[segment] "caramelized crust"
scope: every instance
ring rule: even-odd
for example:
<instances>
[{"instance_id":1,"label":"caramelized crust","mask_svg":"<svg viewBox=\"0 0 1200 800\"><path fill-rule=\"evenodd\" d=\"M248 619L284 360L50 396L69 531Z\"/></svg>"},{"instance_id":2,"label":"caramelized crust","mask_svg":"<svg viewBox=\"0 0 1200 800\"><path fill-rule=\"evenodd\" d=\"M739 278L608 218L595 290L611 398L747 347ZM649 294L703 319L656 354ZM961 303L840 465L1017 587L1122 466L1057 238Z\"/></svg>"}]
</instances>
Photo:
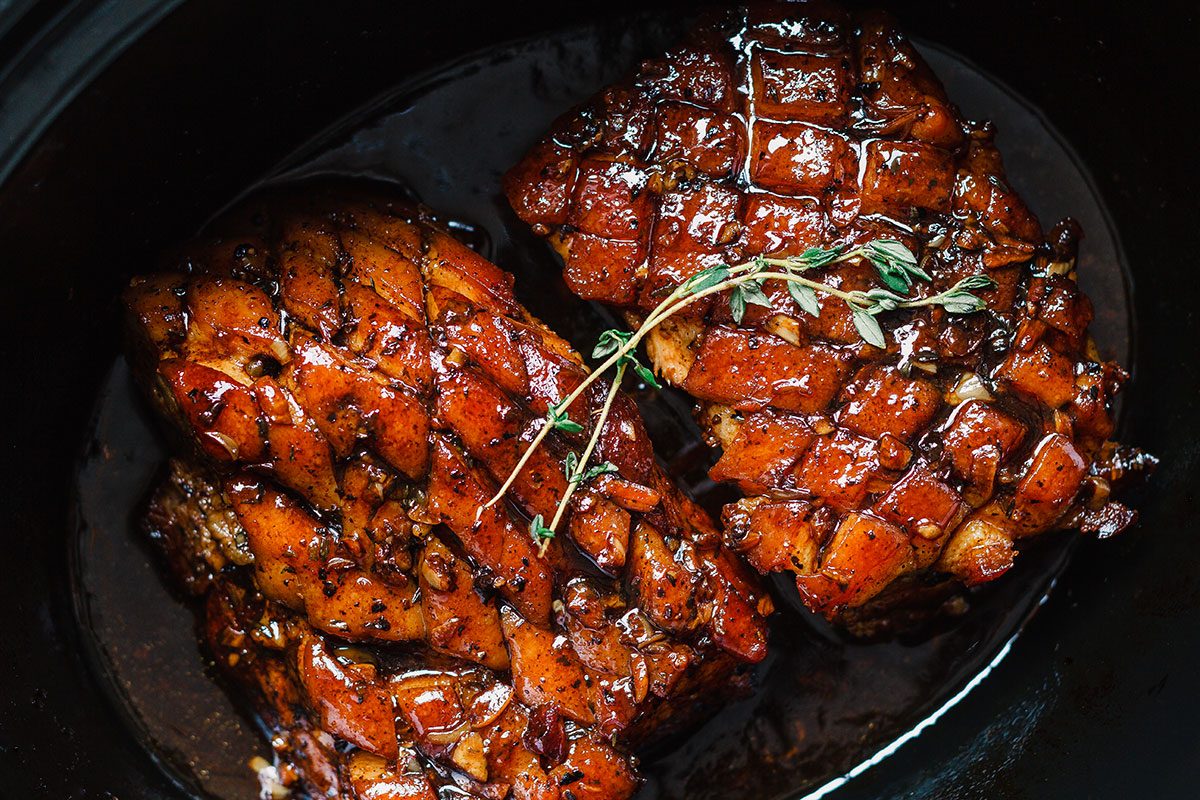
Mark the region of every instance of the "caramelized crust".
<instances>
[{"instance_id":1,"label":"caramelized crust","mask_svg":"<svg viewBox=\"0 0 1200 800\"><path fill-rule=\"evenodd\" d=\"M312 629L305 620L224 575L215 579L206 595L203 624L205 637L219 667L247 694L271 733L277 765L256 764L266 797L272 789L304 790L309 796L361 800L427 800L459 794L496 800L504 798L564 798L563 788L576 784L576 798L627 797L637 788L637 777L630 760L598 736L556 716L546 707L531 710L514 697L513 687L490 671L435 656L377 652L343 644Z\"/></svg>"},{"instance_id":2,"label":"caramelized crust","mask_svg":"<svg viewBox=\"0 0 1200 800\"><path fill-rule=\"evenodd\" d=\"M299 631L289 656L312 729L383 759L380 769L392 776L406 741L428 762L486 797L558 798L566 785L573 797L628 797L637 783L627 755L619 751L686 725L701 696L710 706L745 683L738 665L763 659L770 600L734 560L707 516L676 488L657 464L633 402L619 394L595 452L618 472L580 485L544 558L529 533L531 517L550 519L566 489L565 456L580 451L608 387L602 381L568 410L583 431L551 433L499 504L480 510L512 470L545 417L587 374L579 356L516 303L508 277L416 209L380 199L314 192L257 199L220 222L214 239L190 244L169 272L135 280L126 294L138 375L189 451L214 477L205 484L196 468L180 464L151 510L150 523L164 536L177 571L198 591L221 570L249 573L255 590ZM398 674L362 681L329 653L350 641L369 649L400 643L421 663L455 658L451 678L412 683ZM483 730L472 704L497 691L513 696L506 716ZM395 714L413 729L404 741L387 724ZM352 706L336 695L346 680L356 685ZM529 746L532 729L557 743ZM185 558L180 542L198 543Z\"/></svg>"},{"instance_id":3,"label":"caramelized crust","mask_svg":"<svg viewBox=\"0 0 1200 800\"><path fill-rule=\"evenodd\" d=\"M807 604L831 616L867 602L900 576L944 572L971 584L996 578L1012 565L1014 540L1049 530L1077 527L1114 533L1135 514L1109 499L1113 396L1126 376L1118 365L1097 360L1086 336L1092 308L1074 281L1075 225L1067 220L1048 235L1006 180L989 124L964 121L913 46L883 13L850 14L825 2L765 3L709 16L679 45L565 116L505 177L505 190L516 213L561 252L567 284L582 297L619 307L634 325L685 279L708 267L884 239L900 240L933 278L913 288L919 298L945 290L966 276L987 273L998 285L981 293L987 311L965 317L931 306L881 315L886 349L863 343L844 302L822 294L816 318L800 310L782 284L763 286L770 307L750 306L739 325L721 296L697 303L647 337L647 351L660 374L697 398L700 424L723 453L711 476L737 485L747 497L725 509L726 539L762 571L791 570ZM845 292L879 285L871 265L852 261L807 274ZM1132 452L1124 460L1152 467L1153 458Z\"/></svg>"}]
</instances>

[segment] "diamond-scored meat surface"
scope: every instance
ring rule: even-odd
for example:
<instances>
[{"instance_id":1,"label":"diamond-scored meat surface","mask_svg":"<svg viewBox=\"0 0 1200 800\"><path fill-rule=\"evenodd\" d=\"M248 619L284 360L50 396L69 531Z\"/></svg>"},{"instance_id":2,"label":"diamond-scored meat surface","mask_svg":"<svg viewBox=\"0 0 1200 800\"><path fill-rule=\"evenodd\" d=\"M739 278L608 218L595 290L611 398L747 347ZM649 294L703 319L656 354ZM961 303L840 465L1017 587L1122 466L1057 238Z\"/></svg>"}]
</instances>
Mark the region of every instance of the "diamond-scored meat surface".
<instances>
[{"instance_id":1,"label":"diamond-scored meat surface","mask_svg":"<svg viewBox=\"0 0 1200 800\"><path fill-rule=\"evenodd\" d=\"M704 299L650 332L646 349L660 374L699 400L697 419L722 454L711 476L738 485L745 497L724 510L725 538L763 572L790 570L807 605L831 615L865 604L899 579L947 573L971 585L993 579L1011 568L1018 540L1044 531L1075 527L1109 536L1130 524L1135 514L1107 497L1114 478L1153 464L1153 458L1112 446L1112 397L1126 377L1120 366L1098 359L1086 333L1093 309L1074 281L1076 226L1067 220L1047 234L1008 182L988 124L964 121L914 47L882 13L850 14L836 6L817 2L763 4L708 16L679 45L563 117L505 178L505 191L519 217L560 251L567 283L579 296L620 307L633 327L680 283L707 267L895 239L913 251L932 280L914 285L914 298L930 297L969 276L987 274L997 285L977 293L988 307L969 316L930 306L881 314L886 349L863 342L843 301L819 292L820 316L806 315L779 280L763 285L770 307L751 305L737 324L724 295ZM872 264L851 261L806 274L845 292L880 286Z\"/></svg>"},{"instance_id":2,"label":"diamond-scored meat surface","mask_svg":"<svg viewBox=\"0 0 1200 800\"><path fill-rule=\"evenodd\" d=\"M482 774L487 764L479 759L479 744L502 742L505 731L525 730L525 710L511 699L511 689L485 670L424 663L419 677L411 677L414 665L388 664L367 653L338 645L317 633L302 619L220 575L206 593L201 628L219 667L249 696L261 720L272 733L271 744L277 756L275 765L259 758L249 764L258 770L263 797L294 796L301 787L312 797L405 800L434 800L458 789L457 781L422 755L421 746L450 752L447 761L466 774ZM445 728L448 740L434 745L412 731L406 711L398 720L392 696L420 688L431 701L417 712L424 723ZM534 757L516 741L509 744L501 770L527 768ZM455 762L455 730L470 726L462 753ZM589 755L594 743L584 740L575 757ZM615 759L610 766L623 773L628 767ZM602 756L611 760L615 754L607 749ZM439 699L444 705L430 708Z\"/></svg>"},{"instance_id":3,"label":"diamond-scored meat surface","mask_svg":"<svg viewBox=\"0 0 1200 800\"><path fill-rule=\"evenodd\" d=\"M363 753L359 762L392 775L407 747L426 765L488 798L628 797L638 784L628 749L677 727L745 682L738 665L763 658L769 603L752 572L731 554L711 520L673 485L658 465L633 402L620 393L599 437L595 459L618 470L580 485L543 558L529 531L531 517L551 518L566 488L565 456L581 450L609 387L602 380L567 410L584 430L552 432L498 505L479 511L508 475L548 412L588 375L578 355L515 302L509 276L455 239L418 209L369 195L313 189L254 198L216 224L211 238L186 245L165 271L135 280L126 294L135 371L174 428L189 460L178 463L152 505L148 524L164 538L175 570L192 589L267 608L288 632L263 664L280 662L302 698L312 738ZM412 653L408 671L387 668L381 654ZM342 796L357 796L343 773Z\"/></svg>"},{"instance_id":4,"label":"diamond-scored meat surface","mask_svg":"<svg viewBox=\"0 0 1200 800\"><path fill-rule=\"evenodd\" d=\"M215 557L208 532L229 527L219 500L222 494L210 473L173 461L170 475L153 497L147 521L151 531L165 538L176 570L185 562L188 577L209 566L205 578L186 582L204 600L200 627L219 668L244 691L270 733L277 763L255 762L266 796L279 796L279 789L314 797L403 800L428 800L448 796L564 798L559 789L577 782L576 796L593 798L626 797L638 781L628 757L559 716L550 705L531 708L515 697L511 682L492 670L457 659L413 649L380 648L346 641L318 631L305 616L261 596L243 570L212 571L222 557L238 562L246 549L244 531L222 541L223 555Z\"/></svg>"}]
</instances>

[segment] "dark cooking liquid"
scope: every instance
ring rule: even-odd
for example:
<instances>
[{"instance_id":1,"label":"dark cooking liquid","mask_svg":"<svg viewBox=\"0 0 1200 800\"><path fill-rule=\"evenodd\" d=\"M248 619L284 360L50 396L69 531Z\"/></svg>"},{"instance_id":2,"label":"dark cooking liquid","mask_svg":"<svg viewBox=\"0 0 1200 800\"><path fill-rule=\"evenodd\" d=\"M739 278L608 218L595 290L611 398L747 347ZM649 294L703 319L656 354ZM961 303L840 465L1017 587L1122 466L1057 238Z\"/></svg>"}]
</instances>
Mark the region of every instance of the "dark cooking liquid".
<instances>
[{"instance_id":1,"label":"dark cooking liquid","mask_svg":"<svg viewBox=\"0 0 1200 800\"><path fill-rule=\"evenodd\" d=\"M644 799L800 797L871 759L947 703L993 660L1032 612L1068 556L1070 537L1059 535L1026 549L1012 574L970 597L970 610L961 620L911 640L866 644L847 641L795 603L787 580L778 581L781 612L774 620L771 657L758 668L759 688L753 696L728 708L688 738L646 758ZM328 174L394 181L451 220L490 258L517 275L517 294L528 308L585 353L600 331L615 324L607 312L571 296L559 277L559 264L544 243L517 222L499 192L499 177L549 125L550 120L674 38L678 26L645 18L637 24L597 26L491 50L421 77L332 129L295 155L265 182ZM255 797L258 785L245 762L266 749L257 732L209 677L193 633L192 612L164 588L152 554L138 538L134 521L138 505L164 457L147 414L132 392L123 364L118 364L100 401L92 447L80 473L76 566L80 608L98 666L152 753L191 790L223 798ZM996 119L1010 178L1046 224L1070 212L1088 231L1080 261L1081 280L1097 306L1094 332L1104 355L1130 362L1128 305L1118 246L1085 174L1039 116L990 79L950 53L927 47L921 49L967 115ZM671 390L639 397L653 441L674 475L714 511L729 497L705 477L713 458L690 419L690 402Z\"/></svg>"}]
</instances>

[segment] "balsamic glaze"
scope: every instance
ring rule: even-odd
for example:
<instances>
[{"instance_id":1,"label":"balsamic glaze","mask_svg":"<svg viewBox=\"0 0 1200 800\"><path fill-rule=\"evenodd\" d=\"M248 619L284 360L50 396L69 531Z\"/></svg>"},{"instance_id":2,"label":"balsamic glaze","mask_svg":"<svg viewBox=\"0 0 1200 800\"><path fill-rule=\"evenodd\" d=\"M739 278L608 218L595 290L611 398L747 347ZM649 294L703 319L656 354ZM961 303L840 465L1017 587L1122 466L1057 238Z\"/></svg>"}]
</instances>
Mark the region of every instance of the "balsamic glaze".
<instances>
[{"instance_id":1,"label":"balsamic glaze","mask_svg":"<svg viewBox=\"0 0 1200 800\"><path fill-rule=\"evenodd\" d=\"M883 749L942 706L993 660L1036 607L1070 554L1069 535L1047 536L1025 549L1011 575L972 595L965 615L912 637L871 644L851 642L798 605L789 580L776 582L782 612L774 618L771 656L756 669L759 689L683 739L644 756L645 800L797 797L837 778ZM329 129L256 185L330 174L393 181L455 223L483 254L516 274L519 300L584 353L600 331L615 324L608 312L574 298L561 283L559 265L544 243L516 220L499 193L499 177L558 115L677 37L680 23L646 17L634 23L604 24L494 48L408 81L382 99ZM99 400L93 439L78 480L77 598L96 665L148 749L190 792L223 798L253 797L258 785L246 761L268 751L253 725L211 679L194 634L191 610L169 592L134 522L144 495L166 454L120 360ZM997 122L1010 178L1046 225L1069 212L1088 232L1079 260L1081 283L1097 305L1093 332L1104 355L1130 364L1130 331L1125 274L1109 219L1079 163L1035 111L959 57L927 45L922 51L967 116L989 116ZM671 472L713 512L732 496L705 477L713 458L690 417L690 402L675 391L642 392L638 398L652 439Z\"/></svg>"}]
</instances>

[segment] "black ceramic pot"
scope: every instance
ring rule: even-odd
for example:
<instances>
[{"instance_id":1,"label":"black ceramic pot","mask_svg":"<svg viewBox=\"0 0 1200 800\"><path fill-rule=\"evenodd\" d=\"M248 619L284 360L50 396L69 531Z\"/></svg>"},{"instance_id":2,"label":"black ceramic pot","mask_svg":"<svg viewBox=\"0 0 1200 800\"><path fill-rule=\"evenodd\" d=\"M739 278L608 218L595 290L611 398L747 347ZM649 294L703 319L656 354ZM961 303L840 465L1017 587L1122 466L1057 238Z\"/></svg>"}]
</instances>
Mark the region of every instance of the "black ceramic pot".
<instances>
[{"instance_id":1,"label":"black ceramic pot","mask_svg":"<svg viewBox=\"0 0 1200 800\"><path fill-rule=\"evenodd\" d=\"M119 425L92 439L93 413L120 350L115 297L131 273L146 269L159 249L188 235L251 184L296 159L307 142L429 68L504 42L645 11L643 3L617 2L604 7L534 2L486 9L448 0L435 4L118 0L68 3L0 0L0 323L4 348L0 482L0 613L0 797L160 798L210 791L227 798L246 796L242 763L230 765L230 781L211 773L213 752L239 753L245 728L221 715L175 720L186 729L165 750L152 720L131 718L128 696L167 698L195 679L196 650L190 652L193 675L116 669L95 629L114 630L114 619L100 617L79 575L98 568L110 585L143 573L154 556L134 545L102 549L104 564L80 564L89 535L133 536L128 509L111 495L107 528L86 527L75 491L80 468L128 469L116 456L141 433ZM1200 28L1193 7L1024 2L888 4L911 33L963 55L1037 107L1078 155L1121 240L1132 285L1134 379L1126 395L1122 439L1158 454L1163 463L1149 487L1134 497L1142 522L1122 539L1077 547L1046 600L1005 649L1024 612L995 629L937 694L937 719L897 747L865 746L847 764L875 762L827 791L828 798L1195 797L1200 780L1200 692L1200 569L1194 496L1200 477L1200 364L1196 263L1200 168L1194 145ZM128 632L186 617L161 589L116 621ZM728 767L747 796L770 796L780 787ZM164 640L150 637L122 663L153 665ZM686 749L673 757L705 765L705 781L721 781L721 765ZM912 719L863 722L906 730L930 716L928 706ZM969 680L1002 650L1005 656L979 680ZM637 38L624 41L621 58L637 56ZM104 506L110 496L92 491L91 507ZM819 784L796 785L790 797L814 790Z\"/></svg>"}]
</instances>

